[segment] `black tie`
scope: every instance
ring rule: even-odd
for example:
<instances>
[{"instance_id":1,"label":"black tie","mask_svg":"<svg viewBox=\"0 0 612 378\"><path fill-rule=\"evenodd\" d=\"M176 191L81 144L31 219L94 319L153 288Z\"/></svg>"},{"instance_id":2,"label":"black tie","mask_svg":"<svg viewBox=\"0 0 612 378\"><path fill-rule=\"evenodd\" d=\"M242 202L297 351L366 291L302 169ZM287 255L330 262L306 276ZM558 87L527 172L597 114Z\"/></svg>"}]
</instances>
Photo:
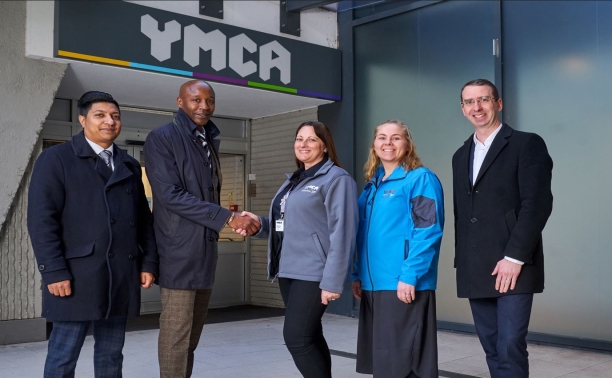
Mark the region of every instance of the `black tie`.
<instances>
[{"instance_id":1,"label":"black tie","mask_svg":"<svg viewBox=\"0 0 612 378\"><path fill-rule=\"evenodd\" d=\"M112 170L111 162L112 156L112 152L111 152L107 150L103 150L103 151L99 153L99 155L101 158L110 169Z\"/></svg>"}]
</instances>

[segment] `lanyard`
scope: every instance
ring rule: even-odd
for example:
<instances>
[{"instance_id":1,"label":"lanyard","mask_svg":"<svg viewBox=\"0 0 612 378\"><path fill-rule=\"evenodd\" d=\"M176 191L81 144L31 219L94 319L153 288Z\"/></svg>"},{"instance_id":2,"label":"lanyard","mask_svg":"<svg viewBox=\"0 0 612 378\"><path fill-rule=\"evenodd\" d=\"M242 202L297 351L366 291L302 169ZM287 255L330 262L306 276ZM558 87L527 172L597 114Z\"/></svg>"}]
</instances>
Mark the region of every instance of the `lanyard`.
<instances>
[{"instance_id":1,"label":"lanyard","mask_svg":"<svg viewBox=\"0 0 612 378\"><path fill-rule=\"evenodd\" d=\"M280 202L280 218L283 219L284 219L284 217L286 202L293 188L293 184L289 189L288 191L283 197Z\"/></svg>"}]
</instances>

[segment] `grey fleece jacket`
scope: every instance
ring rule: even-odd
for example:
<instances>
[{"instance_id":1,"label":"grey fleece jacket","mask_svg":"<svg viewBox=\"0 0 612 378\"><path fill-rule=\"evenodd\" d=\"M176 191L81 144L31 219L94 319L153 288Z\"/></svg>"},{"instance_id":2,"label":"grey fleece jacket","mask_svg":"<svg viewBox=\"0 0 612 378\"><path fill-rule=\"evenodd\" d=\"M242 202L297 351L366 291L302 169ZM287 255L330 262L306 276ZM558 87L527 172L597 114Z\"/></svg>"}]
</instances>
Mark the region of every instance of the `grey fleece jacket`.
<instances>
[{"instance_id":1,"label":"grey fleece jacket","mask_svg":"<svg viewBox=\"0 0 612 378\"><path fill-rule=\"evenodd\" d=\"M284 221L284 231L278 275L280 277L320 282L319 287L323 290L341 294L352 260L358 223L357 190L355 182L345 170L334 165L329 159L313 177L305 179L293 188L286 202ZM261 217L261 231L254 236L261 238L268 238L268 279L274 279L270 277L271 247L271 231L272 208L268 217ZM281 187L274 198L290 183L288 179Z\"/></svg>"}]
</instances>

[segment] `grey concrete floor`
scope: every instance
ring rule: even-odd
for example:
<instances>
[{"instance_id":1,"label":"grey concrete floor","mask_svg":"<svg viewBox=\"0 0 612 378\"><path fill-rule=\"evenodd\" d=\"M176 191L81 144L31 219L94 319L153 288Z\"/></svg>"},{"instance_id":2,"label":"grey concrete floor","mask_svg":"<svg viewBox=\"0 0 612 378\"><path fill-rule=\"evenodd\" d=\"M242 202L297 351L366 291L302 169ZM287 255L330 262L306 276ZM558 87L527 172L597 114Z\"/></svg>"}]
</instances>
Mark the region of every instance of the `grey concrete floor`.
<instances>
[{"instance_id":1,"label":"grey concrete floor","mask_svg":"<svg viewBox=\"0 0 612 378\"><path fill-rule=\"evenodd\" d=\"M196 355L193 377L228 378L270 378L301 377L284 345L282 337L283 316L267 318L211 324L205 326ZM531 374L533 378L563 377L568 378L612 378L612 354L529 344ZM483 352L475 335L438 331L440 377L454 378L489 377ZM325 336L332 351L333 378L368 377L355 372L355 359L357 332L357 319L327 314L323 318ZM127 332L124 350L124 378L147 378L158 377L157 346L158 329ZM46 341L0 347L0 378L42 378L47 345ZM76 378L93 378L93 339L88 335L77 368Z\"/></svg>"}]
</instances>

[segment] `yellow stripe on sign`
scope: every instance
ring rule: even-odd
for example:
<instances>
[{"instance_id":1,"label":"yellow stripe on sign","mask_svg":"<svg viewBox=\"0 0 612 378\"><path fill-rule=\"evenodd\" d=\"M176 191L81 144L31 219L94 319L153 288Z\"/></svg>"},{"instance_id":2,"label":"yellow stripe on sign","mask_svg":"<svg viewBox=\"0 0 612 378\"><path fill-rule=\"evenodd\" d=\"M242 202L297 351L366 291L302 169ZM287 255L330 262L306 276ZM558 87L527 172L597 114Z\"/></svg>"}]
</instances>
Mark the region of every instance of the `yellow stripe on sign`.
<instances>
[{"instance_id":1,"label":"yellow stripe on sign","mask_svg":"<svg viewBox=\"0 0 612 378\"><path fill-rule=\"evenodd\" d=\"M58 55L60 56L90 61L103 63L129 67L131 62L126 61L107 58L77 53L60 50L58 50Z\"/></svg>"}]
</instances>

